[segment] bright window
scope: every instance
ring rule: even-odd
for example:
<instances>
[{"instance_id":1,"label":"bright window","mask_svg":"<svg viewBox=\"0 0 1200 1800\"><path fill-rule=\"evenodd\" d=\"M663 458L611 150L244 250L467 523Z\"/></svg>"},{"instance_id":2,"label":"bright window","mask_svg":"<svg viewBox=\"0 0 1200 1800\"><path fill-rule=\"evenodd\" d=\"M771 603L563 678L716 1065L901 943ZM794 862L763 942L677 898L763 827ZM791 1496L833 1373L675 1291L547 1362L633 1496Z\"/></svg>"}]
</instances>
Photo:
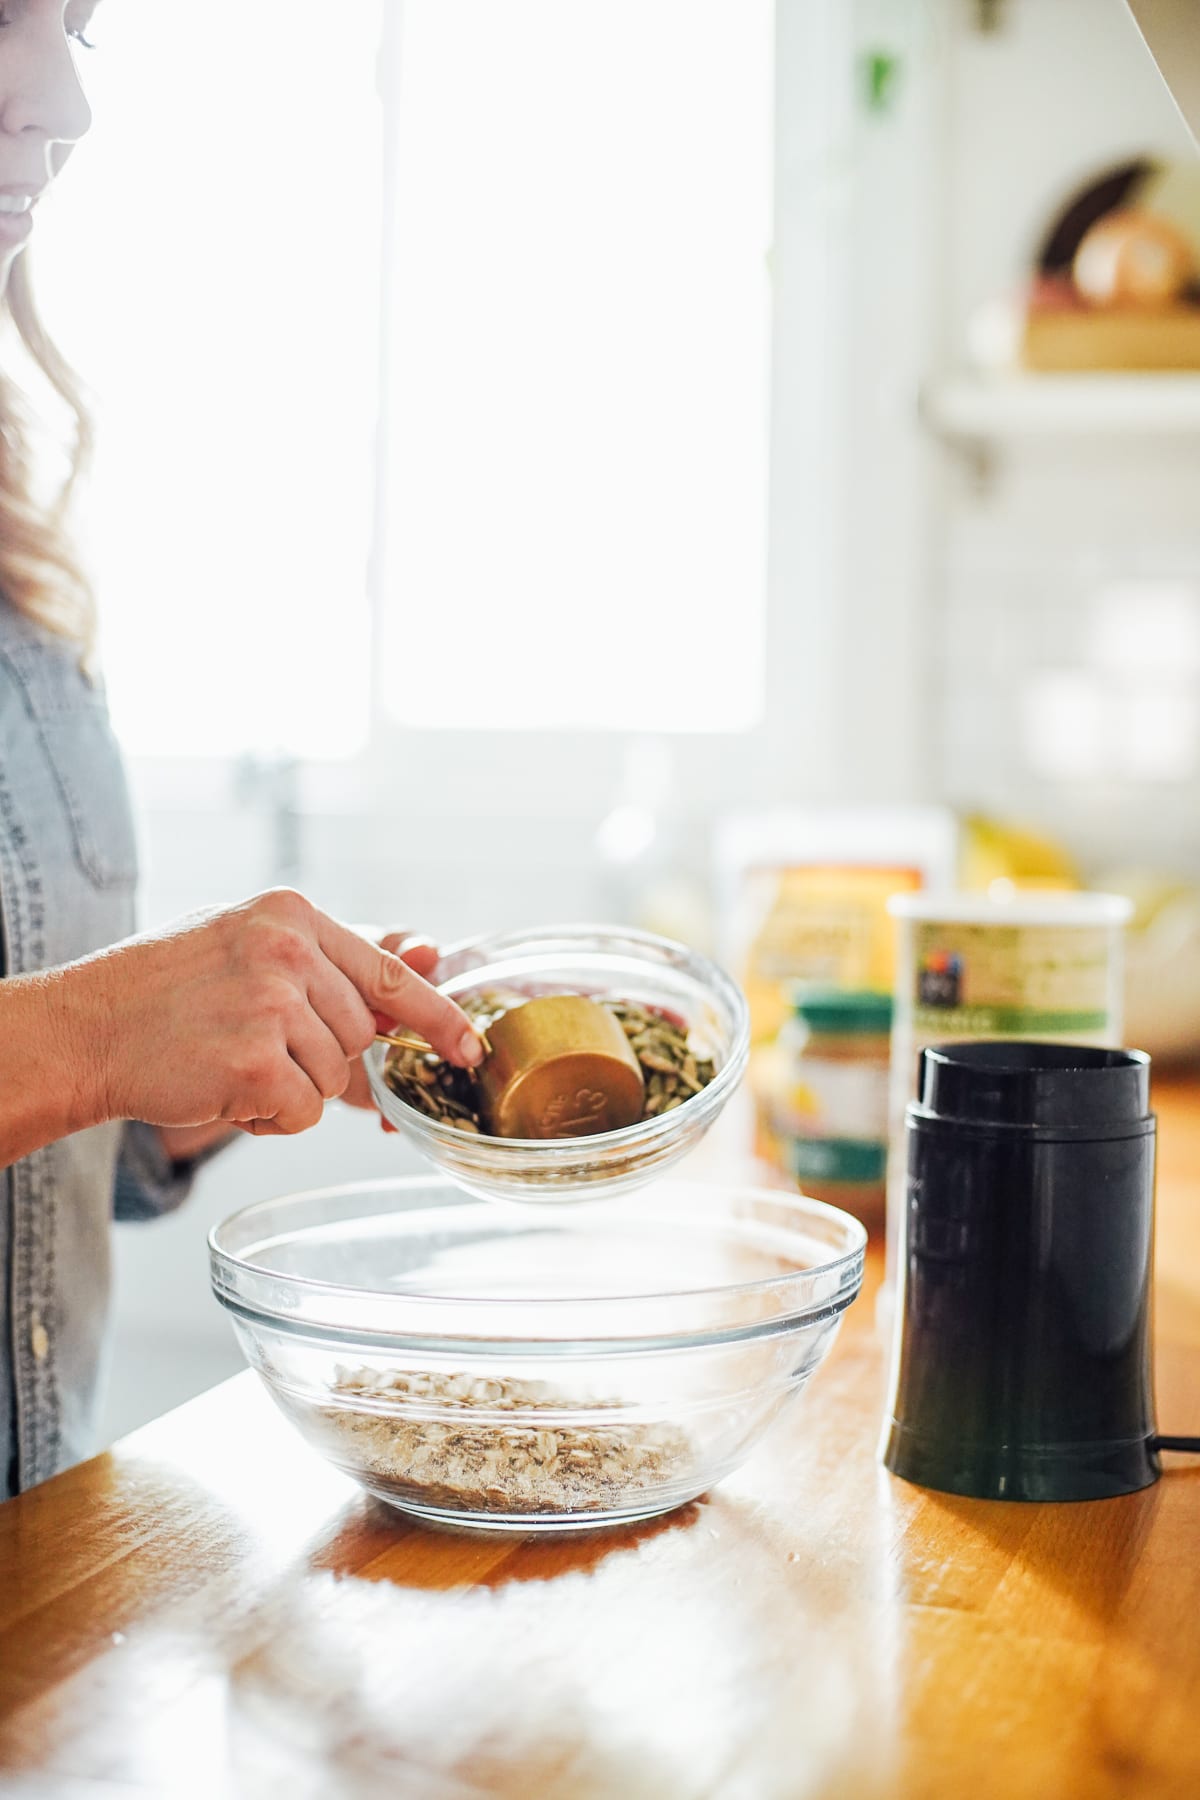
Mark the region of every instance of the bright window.
<instances>
[{"instance_id":1,"label":"bright window","mask_svg":"<svg viewBox=\"0 0 1200 1800\"><path fill-rule=\"evenodd\" d=\"M752 727L762 715L765 620L773 7L770 0L363 0L331 10L310 0L207 0L202 13L152 0L124 0L97 9L95 53L79 53L96 120L40 223L35 253L46 321L93 391L101 443L89 501L89 552L100 590L110 706L133 754L216 757L247 750L327 759L365 748L373 715L405 726L727 732Z\"/></svg>"},{"instance_id":2,"label":"bright window","mask_svg":"<svg viewBox=\"0 0 1200 1800\"><path fill-rule=\"evenodd\" d=\"M753 727L763 708L773 5L767 0L406 0L395 68L395 141L387 313L390 335L382 692L387 711L406 725L718 731ZM426 667L452 676L452 691L421 678Z\"/></svg>"}]
</instances>

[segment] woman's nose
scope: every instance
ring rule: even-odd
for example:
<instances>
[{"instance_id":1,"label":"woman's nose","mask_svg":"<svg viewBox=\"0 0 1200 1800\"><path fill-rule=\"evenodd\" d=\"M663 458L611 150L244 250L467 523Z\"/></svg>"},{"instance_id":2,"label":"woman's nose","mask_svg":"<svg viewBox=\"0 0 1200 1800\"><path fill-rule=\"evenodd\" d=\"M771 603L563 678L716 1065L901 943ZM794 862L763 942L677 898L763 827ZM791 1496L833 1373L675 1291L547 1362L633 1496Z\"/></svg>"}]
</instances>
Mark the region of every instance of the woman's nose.
<instances>
[{"instance_id":1,"label":"woman's nose","mask_svg":"<svg viewBox=\"0 0 1200 1800\"><path fill-rule=\"evenodd\" d=\"M89 130L93 117L78 77L73 53L52 8L47 8L48 27L31 35L22 55L0 79L0 129L11 135L35 134L49 143L72 144Z\"/></svg>"}]
</instances>

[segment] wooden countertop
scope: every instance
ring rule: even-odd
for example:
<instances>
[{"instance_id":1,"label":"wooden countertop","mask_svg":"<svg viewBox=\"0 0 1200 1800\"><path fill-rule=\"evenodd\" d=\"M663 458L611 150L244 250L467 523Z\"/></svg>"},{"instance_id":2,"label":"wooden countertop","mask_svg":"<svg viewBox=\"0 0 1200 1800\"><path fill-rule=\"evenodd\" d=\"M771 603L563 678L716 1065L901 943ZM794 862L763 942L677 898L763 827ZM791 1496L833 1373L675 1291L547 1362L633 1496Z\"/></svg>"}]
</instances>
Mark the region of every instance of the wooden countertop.
<instances>
[{"instance_id":1,"label":"wooden countertop","mask_svg":"<svg viewBox=\"0 0 1200 1800\"><path fill-rule=\"evenodd\" d=\"M0 1508L0 1771L0 1793L64 1798L285 1793L288 1800L499 1795L529 1800L786 1800L905 1796L1194 1796L1200 1792L1200 1459L1165 1456L1163 1480L1129 1499L1052 1507L974 1502L915 1489L889 1477L874 1460L886 1370L872 1322L877 1265L825 1369L745 1470L706 1499L663 1521L615 1534L553 1539L439 1535L405 1523L327 1468L298 1440L248 1373L161 1419L101 1456ZM1160 1134L1157 1378L1159 1429L1200 1434L1200 1086L1156 1084Z\"/></svg>"}]
</instances>

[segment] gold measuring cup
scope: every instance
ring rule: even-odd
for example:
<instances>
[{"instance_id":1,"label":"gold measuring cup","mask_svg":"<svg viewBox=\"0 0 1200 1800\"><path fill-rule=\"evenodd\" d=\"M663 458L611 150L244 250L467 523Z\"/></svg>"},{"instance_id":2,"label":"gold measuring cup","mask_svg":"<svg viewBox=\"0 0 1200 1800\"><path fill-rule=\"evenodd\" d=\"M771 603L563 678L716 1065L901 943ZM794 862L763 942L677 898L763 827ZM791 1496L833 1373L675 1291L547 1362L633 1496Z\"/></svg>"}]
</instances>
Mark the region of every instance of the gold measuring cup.
<instances>
[{"instance_id":1,"label":"gold measuring cup","mask_svg":"<svg viewBox=\"0 0 1200 1800\"><path fill-rule=\"evenodd\" d=\"M552 1139L597 1134L630 1125L640 1119L644 1103L644 1083L640 1065L618 1020L600 1003L583 995L549 995L531 999L497 1017L482 1035L486 1058L473 1072L479 1091L481 1113L493 1137ZM380 1033L377 1041L428 1053L432 1047L417 1036Z\"/></svg>"}]
</instances>

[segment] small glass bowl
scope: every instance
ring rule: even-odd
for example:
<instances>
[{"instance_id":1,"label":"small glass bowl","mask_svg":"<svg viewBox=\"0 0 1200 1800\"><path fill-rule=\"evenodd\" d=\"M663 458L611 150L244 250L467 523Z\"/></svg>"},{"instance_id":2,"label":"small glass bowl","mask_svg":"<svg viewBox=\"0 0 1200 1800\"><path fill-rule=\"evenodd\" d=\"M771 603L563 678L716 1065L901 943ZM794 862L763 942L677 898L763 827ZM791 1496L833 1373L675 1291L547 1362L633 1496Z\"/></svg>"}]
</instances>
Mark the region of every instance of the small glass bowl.
<instances>
[{"instance_id":1,"label":"small glass bowl","mask_svg":"<svg viewBox=\"0 0 1200 1800\"><path fill-rule=\"evenodd\" d=\"M323 1456L383 1501L434 1523L488 1529L584 1529L650 1517L696 1498L740 1465L823 1360L862 1281L866 1233L858 1221L828 1205L778 1191L668 1181L635 1198L540 1212L491 1206L435 1176L361 1183L256 1203L216 1226L209 1238L213 1289L230 1314L243 1351L284 1413Z\"/></svg>"},{"instance_id":2,"label":"small glass bowl","mask_svg":"<svg viewBox=\"0 0 1200 1800\"><path fill-rule=\"evenodd\" d=\"M730 977L709 959L669 940L636 930L582 925L503 933L476 938L446 949L431 979L443 992L460 1001L466 994L491 987L515 988L531 997L542 992L579 992L599 998L623 999L668 1012L684 1022L697 1053L714 1061L717 1073L706 1087L670 1112L616 1131L561 1139L508 1139L464 1132L428 1117L403 1101L384 1081L386 1046L374 1044L363 1057L370 1085L384 1118L403 1132L429 1160L463 1188L482 1197L527 1203L576 1201L629 1192L662 1173L696 1145L719 1114L746 1069L750 1026L745 998Z\"/></svg>"}]
</instances>

